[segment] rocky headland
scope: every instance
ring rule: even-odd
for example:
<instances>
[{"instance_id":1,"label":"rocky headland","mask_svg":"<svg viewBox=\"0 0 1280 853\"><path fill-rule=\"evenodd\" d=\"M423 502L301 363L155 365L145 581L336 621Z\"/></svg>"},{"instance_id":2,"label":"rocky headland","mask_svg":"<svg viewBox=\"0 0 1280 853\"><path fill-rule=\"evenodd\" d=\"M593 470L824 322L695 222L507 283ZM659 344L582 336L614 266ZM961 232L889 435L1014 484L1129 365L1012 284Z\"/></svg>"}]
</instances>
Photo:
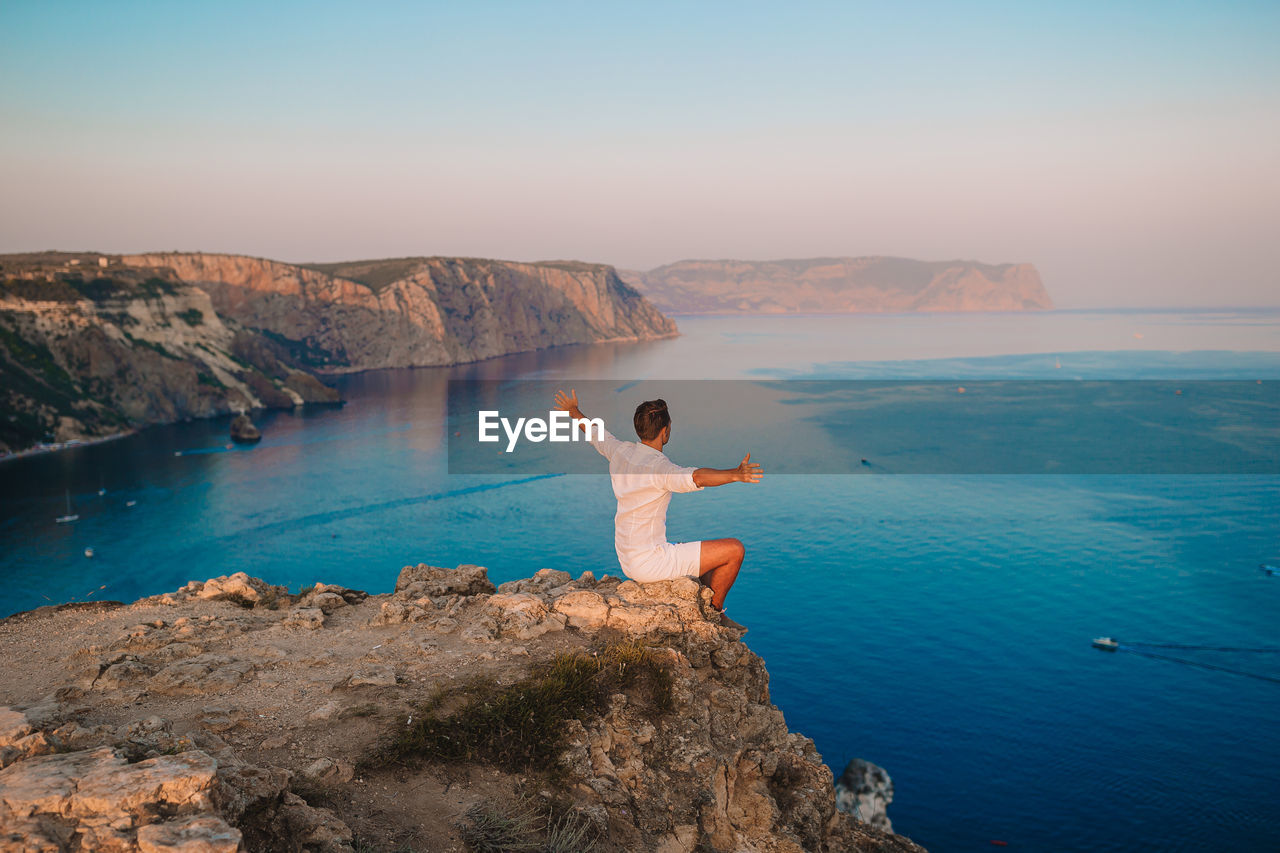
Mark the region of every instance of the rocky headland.
<instances>
[{"instance_id":1,"label":"rocky headland","mask_svg":"<svg viewBox=\"0 0 1280 853\"><path fill-rule=\"evenodd\" d=\"M0 257L0 384L0 454L22 450L40 442L65 442L113 435L140 426L261 408L290 408L308 403L336 403L340 395L309 370L292 363L285 348L238 322L218 315L206 292L179 279L171 270L125 266L115 259L60 253Z\"/></svg>"},{"instance_id":2,"label":"rocky headland","mask_svg":"<svg viewBox=\"0 0 1280 853\"><path fill-rule=\"evenodd\" d=\"M573 262L524 263L460 258L416 258L305 266L234 255L167 253L121 256L50 252L0 256L0 397L8 416L0 419L0 456L41 443L91 439L154 423L337 400L339 394L319 379L320 375L379 368L450 365L557 345L656 338L677 334L676 325L620 279L611 267Z\"/></svg>"},{"instance_id":3,"label":"rocky headland","mask_svg":"<svg viewBox=\"0 0 1280 853\"><path fill-rule=\"evenodd\" d=\"M677 326L619 278L612 267L571 261L531 263L479 259L427 257L326 264L298 265L242 256L196 253L159 253L125 257L127 264L173 270L180 279L207 291L218 313L265 334L291 349L297 363L332 372L401 367L450 365L558 345L646 339L675 335Z\"/></svg>"},{"instance_id":4,"label":"rocky headland","mask_svg":"<svg viewBox=\"0 0 1280 853\"><path fill-rule=\"evenodd\" d=\"M914 843L839 812L831 773L808 738L792 732L770 699L765 664L709 608L709 592L690 579L647 585L550 570L495 588L482 567L441 568L419 565L403 569L392 593L376 595L319 583L297 594L238 573L135 602L46 607L0 620L0 851L373 851L500 850L611 851L919 851Z\"/></svg>"},{"instance_id":5,"label":"rocky headland","mask_svg":"<svg viewBox=\"0 0 1280 853\"><path fill-rule=\"evenodd\" d=\"M863 313L982 311L1017 311L1053 308L1053 304L1035 267L1029 263L992 265L969 261L931 262L880 256L871 257L762 261L716 260L686 260L645 271L622 271L623 277L653 301L660 310L676 313Z\"/></svg>"}]
</instances>

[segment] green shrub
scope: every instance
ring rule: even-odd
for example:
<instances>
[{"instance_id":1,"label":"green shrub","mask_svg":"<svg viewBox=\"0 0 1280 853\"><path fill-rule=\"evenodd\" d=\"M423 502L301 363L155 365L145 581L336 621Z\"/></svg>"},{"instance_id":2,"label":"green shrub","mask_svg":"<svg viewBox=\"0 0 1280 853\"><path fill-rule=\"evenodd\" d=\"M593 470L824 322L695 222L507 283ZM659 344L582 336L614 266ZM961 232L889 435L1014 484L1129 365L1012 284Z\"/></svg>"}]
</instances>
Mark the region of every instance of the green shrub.
<instances>
[{"instance_id":1,"label":"green shrub","mask_svg":"<svg viewBox=\"0 0 1280 853\"><path fill-rule=\"evenodd\" d=\"M139 289L145 294L150 297L157 297L162 294L175 295L178 293L178 286L157 276L153 276L146 279L139 285Z\"/></svg>"},{"instance_id":2,"label":"green shrub","mask_svg":"<svg viewBox=\"0 0 1280 853\"><path fill-rule=\"evenodd\" d=\"M77 302L82 296L79 292L65 280L10 278L0 284L0 288L8 294L21 299L33 301Z\"/></svg>"},{"instance_id":3,"label":"green shrub","mask_svg":"<svg viewBox=\"0 0 1280 853\"><path fill-rule=\"evenodd\" d=\"M121 282L105 277L97 277L87 282L70 280L67 281L83 296L95 302L102 302L112 298L128 294L130 289Z\"/></svg>"},{"instance_id":4,"label":"green shrub","mask_svg":"<svg viewBox=\"0 0 1280 853\"><path fill-rule=\"evenodd\" d=\"M149 349L167 358L175 360L184 360L171 352L161 344L143 339L134 337L126 331L122 330L131 344Z\"/></svg>"}]
</instances>

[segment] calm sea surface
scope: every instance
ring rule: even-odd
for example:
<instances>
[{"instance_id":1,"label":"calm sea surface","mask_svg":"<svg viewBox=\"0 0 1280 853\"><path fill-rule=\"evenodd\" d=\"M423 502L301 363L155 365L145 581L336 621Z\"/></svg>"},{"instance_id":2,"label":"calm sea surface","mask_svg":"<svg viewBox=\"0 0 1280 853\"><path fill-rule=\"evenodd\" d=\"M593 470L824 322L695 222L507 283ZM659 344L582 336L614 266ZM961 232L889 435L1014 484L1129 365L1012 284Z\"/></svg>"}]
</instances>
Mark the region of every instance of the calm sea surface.
<instances>
[{"instance_id":1,"label":"calm sea surface","mask_svg":"<svg viewBox=\"0 0 1280 853\"><path fill-rule=\"evenodd\" d=\"M1251 475L786 476L674 499L669 520L673 540L735 536L747 543L747 564L728 604L772 674L772 695L793 728L809 735L837 774L849 758L864 757L888 769L897 791L889 812L896 830L937 851L991 849L991 839L1035 851L1275 850L1280 829L1280 682L1280 653L1162 650L1163 654L1264 678L1090 648L1090 638L1105 634L1133 642L1280 648L1280 578L1262 572L1259 563L1280 564L1280 477ZM497 583L547 567L617 573L612 544L612 497L606 477L564 476L533 480L447 473L444 400L447 380L465 378L647 381L682 378L1135 378L1280 379L1280 311L1224 310L844 317L678 318L684 337L652 343L563 348L456 368L386 371L342 378L346 407L261 415L265 439L254 448L227 450L227 418L151 429L119 441L0 464L0 615L68 599L132 599L238 570L295 587L318 581L387 592L405 563L481 563ZM681 464L730 466L749 448L725 447L722 458L682 458L678 434L668 453ZM58 526L68 490L80 521Z\"/></svg>"}]
</instances>

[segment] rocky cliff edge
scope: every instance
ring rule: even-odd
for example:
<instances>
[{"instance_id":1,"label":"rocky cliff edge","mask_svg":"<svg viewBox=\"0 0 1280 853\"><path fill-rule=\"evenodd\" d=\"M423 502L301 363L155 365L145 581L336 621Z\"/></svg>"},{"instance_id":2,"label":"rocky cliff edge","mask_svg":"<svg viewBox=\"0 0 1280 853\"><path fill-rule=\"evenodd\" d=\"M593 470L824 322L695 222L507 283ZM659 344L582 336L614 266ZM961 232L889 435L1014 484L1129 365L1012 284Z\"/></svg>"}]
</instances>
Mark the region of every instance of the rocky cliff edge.
<instances>
[{"instance_id":1,"label":"rocky cliff edge","mask_svg":"<svg viewBox=\"0 0 1280 853\"><path fill-rule=\"evenodd\" d=\"M677 334L676 326L635 290L622 281L611 266L568 261L528 263L481 259L429 257L302 265L234 255L199 253L155 253L124 257L126 264L172 270L181 280L208 292L218 313L263 333L290 348L298 365L332 372L401 367L450 365L559 345L658 338Z\"/></svg>"},{"instance_id":2,"label":"rocky cliff edge","mask_svg":"<svg viewBox=\"0 0 1280 853\"><path fill-rule=\"evenodd\" d=\"M195 851L281 850L299 851L504 849L626 851L919 851L909 840L857 822L836 809L832 775L808 738L790 731L769 697L765 664L709 608L709 592L690 579L646 585L550 570L495 588L478 565L447 569L420 565L403 569L392 594L374 595L321 583L296 594L242 574L186 584L181 590L135 602L48 607L0 620L0 768L0 850ZM663 697L626 678L611 682L610 693L548 735L558 751L550 768L522 767L483 756L386 760L389 745L448 742L447 708L458 694L481 695L485 715L531 684L531 673L598 671L605 656L622 668L644 661ZM544 692L542 706L561 701Z\"/></svg>"}]
</instances>

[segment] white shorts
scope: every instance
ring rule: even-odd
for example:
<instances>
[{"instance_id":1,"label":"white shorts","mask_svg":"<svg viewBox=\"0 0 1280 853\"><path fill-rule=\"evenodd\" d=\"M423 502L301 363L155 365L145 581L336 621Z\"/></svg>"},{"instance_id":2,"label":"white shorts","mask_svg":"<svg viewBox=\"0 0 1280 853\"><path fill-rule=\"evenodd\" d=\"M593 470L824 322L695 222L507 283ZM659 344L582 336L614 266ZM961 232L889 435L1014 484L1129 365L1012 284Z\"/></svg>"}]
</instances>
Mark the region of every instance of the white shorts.
<instances>
[{"instance_id":1,"label":"white shorts","mask_svg":"<svg viewBox=\"0 0 1280 853\"><path fill-rule=\"evenodd\" d=\"M698 577L700 573L701 541L678 543L666 543L639 557L634 559L628 564L621 564L622 571L630 579L643 583L667 580L680 577Z\"/></svg>"}]
</instances>

